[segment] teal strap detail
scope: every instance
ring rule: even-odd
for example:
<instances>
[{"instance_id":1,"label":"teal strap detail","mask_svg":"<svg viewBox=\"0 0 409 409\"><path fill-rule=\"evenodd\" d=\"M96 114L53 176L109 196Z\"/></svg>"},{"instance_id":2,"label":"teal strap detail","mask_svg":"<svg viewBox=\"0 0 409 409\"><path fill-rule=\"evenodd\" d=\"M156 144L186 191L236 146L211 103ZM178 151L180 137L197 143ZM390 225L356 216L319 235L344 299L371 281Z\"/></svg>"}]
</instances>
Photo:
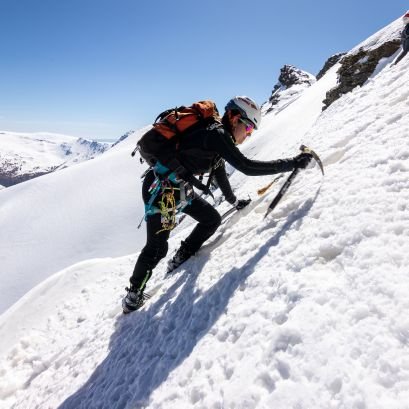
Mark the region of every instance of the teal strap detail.
<instances>
[{"instance_id":1,"label":"teal strap detail","mask_svg":"<svg viewBox=\"0 0 409 409\"><path fill-rule=\"evenodd\" d=\"M161 212L160 211L156 206L151 205L150 209L147 204L146 206L145 204L145 220L150 216Z\"/></svg>"},{"instance_id":2,"label":"teal strap detail","mask_svg":"<svg viewBox=\"0 0 409 409\"><path fill-rule=\"evenodd\" d=\"M145 206L145 214L144 218L146 222L148 217L161 212L159 208L153 205L158 195L162 190L162 183L164 180L168 180L174 184L180 186L180 198L176 207L179 213L187 206L191 204L192 200L191 198L186 200L186 194L184 186L177 179L176 173L174 172L169 173L170 169L163 165L158 161L153 168L155 175L159 175L155 179L150 188L149 192L151 195L149 202ZM163 179L159 178L163 175Z\"/></svg>"},{"instance_id":3,"label":"teal strap detail","mask_svg":"<svg viewBox=\"0 0 409 409\"><path fill-rule=\"evenodd\" d=\"M155 214L159 212L159 209L153 206L153 203L157 197L161 189L161 182L157 177L152 184L152 188L151 195L149 202L145 205L145 220L146 222L148 216Z\"/></svg>"},{"instance_id":4,"label":"teal strap detail","mask_svg":"<svg viewBox=\"0 0 409 409\"><path fill-rule=\"evenodd\" d=\"M159 175L162 176L164 176L173 183L177 184L178 183L177 178L177 176L175 172L171 172L170 169L165 166L159 162L157 162L153 168L154 172Z\"/></svg>"}]
</instances>

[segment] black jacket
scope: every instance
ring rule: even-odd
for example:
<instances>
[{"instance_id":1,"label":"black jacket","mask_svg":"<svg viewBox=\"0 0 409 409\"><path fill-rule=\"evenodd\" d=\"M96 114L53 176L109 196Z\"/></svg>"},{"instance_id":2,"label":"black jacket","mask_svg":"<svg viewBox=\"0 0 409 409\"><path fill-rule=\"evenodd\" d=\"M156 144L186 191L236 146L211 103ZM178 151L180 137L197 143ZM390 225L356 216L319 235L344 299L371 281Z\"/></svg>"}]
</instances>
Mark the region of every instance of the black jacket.
<instances>
[{"instance_id":1,"label":"black jacket","mask_svg":"<svg viewBox=\"0 0 409 409\"><path fill-rule=\"evenodd\" d=\"M236 169L245 174L250 176L267 175L291 171L295 168L295 163L293 159L285 159L269 161L258 161L249 159L242 154L235 144L232 136L222 124L214 124L205 128L199 129L189 133L186 137L181 139L176 152L170 152L169 158L161 158L161 162L172 170L177 172L182 178L188 181L194 175L209 172L212 166L221 158L225 160ZM214 173L215 178L227 201L231 203L235 202L235 197L232 191L226 175L224 165L218 168Z\"/></svg>"},{"instance_id":2,"label":"black jacket","mask_svg":"<svg viewBox=\"0 0 409 409\"><path fill-rule=\"evenodd\" d=\"M217 124L190 134L186 138L181 140L179 146L177 154L177 158L187 170L194 174L198 174L207 171L216 157L219 156L225 160L236 169L245 174L250 176L267 175L290 171L294 170L295 164L294 159L286 159L271 161L258 161L249 159L242 154L233 141L232 135L225 129L223 125Z\"/></svg>"}]
</instances>

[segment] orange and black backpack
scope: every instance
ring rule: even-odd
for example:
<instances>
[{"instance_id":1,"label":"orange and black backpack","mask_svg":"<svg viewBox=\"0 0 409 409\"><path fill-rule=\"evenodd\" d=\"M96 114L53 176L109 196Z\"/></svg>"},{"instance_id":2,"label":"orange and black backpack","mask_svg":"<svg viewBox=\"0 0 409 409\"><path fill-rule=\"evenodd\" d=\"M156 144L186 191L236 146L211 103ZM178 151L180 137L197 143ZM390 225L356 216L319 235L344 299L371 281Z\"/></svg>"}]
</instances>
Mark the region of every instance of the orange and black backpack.
<instances>
[{"instance_id":1,"label":"orange and black backpack","mask_svg":"<svg viewBox=\"0 0 409 409\"><path fill-rule=\"evenodd\" d=\"M132 153L132 157L139 149L141 156L150 166L154 166L158 161L166 162L167 159L175 156L181 139L186 137L190 133L201 128L204 128L213 123L220 122L220 117L215 103L209 100L197 102L188 107L183 106L167 110L158 115L151 129L144 134L138 142L136 148Z\"/></svg>"}]
</instances>

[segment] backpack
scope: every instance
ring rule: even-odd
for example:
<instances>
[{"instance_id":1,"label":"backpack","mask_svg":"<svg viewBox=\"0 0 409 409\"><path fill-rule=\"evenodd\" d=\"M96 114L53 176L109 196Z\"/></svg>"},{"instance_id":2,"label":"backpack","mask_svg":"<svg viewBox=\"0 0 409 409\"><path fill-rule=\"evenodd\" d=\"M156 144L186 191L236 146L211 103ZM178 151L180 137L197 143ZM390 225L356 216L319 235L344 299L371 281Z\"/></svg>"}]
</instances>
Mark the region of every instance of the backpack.
<instances>
[{"instance_id":1,"label":"backpack","mask_svg":"<svg viewBox=\"0 0 409 409\"><path fill-rule=\"evenodd\" d=\"M182 106L166 110L158 115L151 129L144 134L137 143L137 146L132 153L132 157L139 150L141 157L152 167L159 161L164 164L175 157L179 146L180 141L194 131L206 127L211 124L216 122L220 123L220 117L215 103L208 100L197 102L188 107Z\"/></svg>"}]
</instances>

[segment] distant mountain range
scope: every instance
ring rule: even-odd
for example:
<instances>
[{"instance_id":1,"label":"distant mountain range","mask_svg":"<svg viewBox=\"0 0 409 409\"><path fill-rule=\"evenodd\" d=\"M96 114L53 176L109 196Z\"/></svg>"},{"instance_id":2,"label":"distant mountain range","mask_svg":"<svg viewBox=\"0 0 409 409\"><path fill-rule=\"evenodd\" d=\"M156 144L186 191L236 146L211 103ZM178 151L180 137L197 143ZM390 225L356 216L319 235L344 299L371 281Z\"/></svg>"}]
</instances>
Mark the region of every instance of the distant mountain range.
<instances>
[{"instance_id":1,"label":"distant mountain range","mask_svg":"<svg viewBox=\"0 0 409 409\"><path fill-rule=\"evenodd\" d=\"M113 144L94 141L59 134L45 133L20 133L0 131L0 185L3 187L8 187L27 180L88 160L100 155L110 148Z\"/></svg>"}]
</instances>

